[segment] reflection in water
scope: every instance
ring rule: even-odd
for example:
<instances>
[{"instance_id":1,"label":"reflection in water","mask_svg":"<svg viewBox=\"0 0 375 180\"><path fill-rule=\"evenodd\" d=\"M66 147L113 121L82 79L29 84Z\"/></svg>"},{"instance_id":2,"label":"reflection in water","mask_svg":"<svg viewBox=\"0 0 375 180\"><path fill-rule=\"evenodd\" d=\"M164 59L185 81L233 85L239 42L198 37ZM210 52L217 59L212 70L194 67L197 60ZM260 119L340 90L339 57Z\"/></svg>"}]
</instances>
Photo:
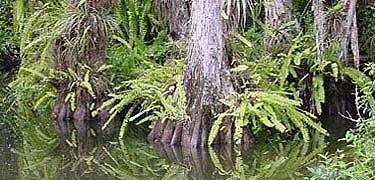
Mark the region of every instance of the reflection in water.
<instances>
[{"instance_id":1,"label":"reflection in water","mask_svg":"<svg viewBox=\"0 0 375 180\"><path fill-rule=\"evenodd\" d=\"M105 172L121 179L221 179L277 179L300 178L304 175L305 167L313 162L318 153L322 153L325 146L323 138L317 135L314 142L310 144L301 142L287 142L274 145L263 144L263 146L259 146L248 149L239 149L227 147L223 147L204 149L190 149L177 146L166 146L159 144L154 144L153 147L156 150L157 156L155 156L154 151L147 145L140 143L132 145L128 143L115 146L112 150L110 154L112 162L106 162L102 167Z\"/></svg>"},{"instance_id":2,"label":"reflection in water","mask_svg":"<svg viewBox=\"0 0 375 180\"><path fill-rule=\"evenodd\" d=\"M160 144L150 145L142 141L134 139L129 139L124 142L115 143L111 143L105 146L92 148L88 153L77 152L72 149L68 151L60 152L52 151L51 146L43 145L39 138L39 143L33 144L24 142L20 151L18 160L20 177L23 179L43 178L44 179L167 179L277 179L300 179L304 172L306 166L313 162L317 154L323 151L325 144L321 137L317 136L314 142L309 144L301 142L285 142L277 144L265 144L257 145L248 149L243 149L227 147L216 147L205 149L189 149L181 147L171 146L164 146ZM43 139L45 144L56 144L52 139Z\"/></svg>"},{"instance_id":3,"label":"reflection in water","mask_svg":"<svg viewBox=\"0 0 375 180\"><path fill-rule=\"evenodd\" d=\"M57 140L44 134L36 128L34 130L26 132L27 134L22 142L17 143L17 148L13 151L18 157L18 173L19 179L63 179L71 180L90 179L107 179L110 177L100 171L99 167L94 163L99 162L106 162L107 154L101 149L103 148L96 147L84 153L78 152L75 148L63 149L57 148Z\"/></svg>"},{"instance_id":4,"label":"reflection in water","mask_svg":"<svg viewBox=\"0 0 375 180\"><path fill-rule=\"evenodd\" d=\"M316 141L315 143L311 144L300 142L288 142L286 145L281 143L274 146L265 144L262 146L253 147L250 149L239 149L227 147L223 147L204 149L188 149L181 147L174 147L159 145L154 145L160 157L167 159L169 163L176 163L188 169L187 174L188 179L267 179L276 179L297 178L303 175L304 168L312 162L317 154L322 152L325 145L324 141Z\"/></svg>"}]
</instances>

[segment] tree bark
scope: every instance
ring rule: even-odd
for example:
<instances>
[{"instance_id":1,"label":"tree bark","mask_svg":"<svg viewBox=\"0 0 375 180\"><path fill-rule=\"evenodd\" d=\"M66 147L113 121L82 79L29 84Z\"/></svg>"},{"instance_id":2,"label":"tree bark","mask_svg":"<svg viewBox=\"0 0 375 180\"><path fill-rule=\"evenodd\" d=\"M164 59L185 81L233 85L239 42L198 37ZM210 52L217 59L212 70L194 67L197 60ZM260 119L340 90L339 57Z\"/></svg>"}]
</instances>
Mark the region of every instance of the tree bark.
<instances>
[{"instance_id":1,"label":"tree bark","mask_svg":"<svg viewBox=\"0 0 375 180\"><path fill-rule=\"evenodd\" d=\"M348 46L351 39L355 41L350 43L354 43L354 49L359 47L358 46L358 42L359 41L355 42L357 38L358 41L358 33L352 31L357 31L356 25L354 25L354 18L356 22L356 6L357 0L342 0L343 6L342 13L341 13L344 18L345 16L345 22L344 20L341 24L340 32L337 33L338 41L337 56L339 60L345 64L348 64ZM359 55L359 51L357 55L357 49L356 52L352 53L356 56L360 56ZM359 61L359 57L356 61L357 62ZM356 38L353 36L357 35Z\"/></svg>"},{"instance_id":2,"label":"tree bark","mask_svg":"<svg viewBox=\"0 0 375 180\"><path fill-rule=\"evenodd\" d=\"M356 12L354 9L353 21L353 25L351 33L351 46L353 55L354 65L358 70L359 68L360 60L359 53L358 36L358 30L357 23Z\"/></svg>"},{"instance_id":3,"label":"tree bark","mask_svg":"<svg viewBox=\"0 0 375 180\"><path fill-rule=\"evenodd\" d=\"M189 10L189 1L181 0L156 0L157 9L157 13L159 16L159 18L167 24L169 28L169 34L172 40L186 40L188 33Z\"/></svg>"},{"instance_id":4,"label":"tree bark","mask_svg":"<svg viewBox=\"0 0 375 180\"><path fill-rule=\"evenodd\" d=\"M110 1L106 0L90 0L78 7L80 0L72 0L68 2L74 7L82 11L86 11L89 15L80 22L70 27L65 28L66 31L62 37L56 41L54 51L55 55L56 69L71 75L71 77L58 80L52 83L56 89L56 99L51 118L57 134L60 139L64 140L69 137L72 131L75 131L80 143L86 142L89 128L93 128L96 132L96 135L103 137L112 133L110 128L103 131L101 128L108 119L109 115L109 108L100 111L98 115L94 117L91 114L91 110L100 107L105 100L108 88L108 84L104 73L100 73L96 72L101 66L105 65L106 58L107 38L107 33L104 22L98 22L97 16L101 16L110 5ZM70 44L83 34L87 30L87 36L82 38L86 38L86 43L74 44L80 47L72 47ZM67 11L72 7L67 6ZM68 100L69 95L71 100Z\"/></svg>"},{"instance_id":5,"label":"tree bark","mask_svg":"<svg viewBox=\"0 0 375 180\"><path fill-rule=\"evenodd\" d=\"M223 35L226 33L228 26L222 23L220 0L193 0L191 8L189 43L188 51L183 74L183 78L185 93L187 100L187 108L188 119L181 122L157 122L151 132L148 136L148 140L154 142L160 142L164 144L181 145L194 148L207 146L208 135L212 125L218 114L225 111L225 106L218 100L228 98L235 90L230 75L230 69L225 47L225 41ZM216 144L232 144L233 138L233 130L234 126L231 118L227 117L222 122L223 130L219 132L214 142ZM250 144L254 142L250 127L246 126L244 129L244 133L241 144Z\"/></svg>"},{"instance_id":6,"label":"tree bark","mask_svg":"<svg viewBox=\"0 0 375 180\"><path fill-rule=\"evenodd\" d=\"M324 5L323 0L314 0L314 8L315 6L314 13L314 26L315 36L317 48L317 63L319 63L323 61L325 48L324 44L325 36L324 26L325 22L324 15Z\"/></svg>"},{"instance_id":7,"label":"tree bark","mask_svg":"<svg viewBox=\"0 0 375 180\"><path fill-rule=\"evenodd\" d=\"M291 34L292 28L288 27L282 27L286 23L293 20L292 5L292 1L290 0L265 0L265 24L269 26L269 27L274 34L275 35L271 35L266 33L265 36L264 43L267 49L268 48L274 46L278 48L284 49L288 49L291 41L291 38L288 36ZM282 47L282 46L286 46L287 47Z\"/></svg>"},{"instance_id":8,"label":"tree bark","mask_svg":"<svg viewBox=\"0 0 375 180\"><path fill-rule=\"evenodd\" d=\"M223 34L223 28L220 13L220 2L217 0L194 0L192 4L191 29L190 34L190 40L187 57L185 62L184 77L184 83L187 100L187 113L189 117L188 121L183 130L188 136L185 145L194 147L207 145L207 135L211 124L217 114L221 112L223 107L218 100L227 96L235 91L229 77L229 68L226 63Z\"/></svg>"}]
</instances>

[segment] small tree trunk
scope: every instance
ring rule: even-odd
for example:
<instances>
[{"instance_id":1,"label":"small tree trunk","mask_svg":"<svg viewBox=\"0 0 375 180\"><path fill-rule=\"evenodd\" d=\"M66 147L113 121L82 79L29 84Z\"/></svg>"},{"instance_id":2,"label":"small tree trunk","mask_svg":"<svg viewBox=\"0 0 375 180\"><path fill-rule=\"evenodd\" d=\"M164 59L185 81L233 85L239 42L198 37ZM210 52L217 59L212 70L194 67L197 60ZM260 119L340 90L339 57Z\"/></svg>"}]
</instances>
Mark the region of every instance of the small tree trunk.
<instances>
[{"instance_id":1,"label":"small tree trunk","mask_svg":"<svg viewBox=\"0 0 375 180\"><path fill-rule=\"evenodd\" d=\"M337 55L338 59L339 59L345 64L349 63L348 62L348 47L350 40L351 35L353 36L352 34L354 21L356 14L355 9L356 11L356 6L357 0L342 0L343 6L342 12L342 16L345 17L345 21L342 22L341 26L340 31L338 34L338 42L339 42L337 50L338 50ZM357 38L358 40L358 36L357 34ZM357 45L358 47L358 42Z\"/></svg>"},{"instance_id":2,"label":"small tree trunk","mask_svg":"<svg viewBox=\"0 0 375 180\"><path fill-rule=\"evenodd\" d=\"M323 57L325 49L324 44L325 37L324 26L325 22L324 17L324 7L323 0L314 0L314 8L315 6L314 13L314 28L316 41L317 49L317 63L318 63L322 62L324 57Z\"/></svg>"},{"instance_id":3,"label":"small tree trunk","mask_svg":"<svg viewBox=\"0 0 375 180\"><path fill-rule=\"evenodd\" d=\"M351 45L353 56L354 64L357 69L359 68L360 60L359 53L358 36L358 31L357 22L356 13L354 9L353 24L352 30L351 33Z\"/></svg>"}]
</instances>

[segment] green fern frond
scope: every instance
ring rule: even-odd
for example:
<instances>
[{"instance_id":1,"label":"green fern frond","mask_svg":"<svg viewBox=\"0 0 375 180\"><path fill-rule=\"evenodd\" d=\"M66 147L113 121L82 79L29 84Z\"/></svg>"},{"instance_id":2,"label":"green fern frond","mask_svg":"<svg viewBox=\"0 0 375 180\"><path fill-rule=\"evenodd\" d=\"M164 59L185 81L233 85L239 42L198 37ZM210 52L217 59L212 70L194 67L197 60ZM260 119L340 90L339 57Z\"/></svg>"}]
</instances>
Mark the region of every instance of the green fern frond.
<instances>
[{"instance_id":1,"label":"green fern frond","mask_svg":"<svg viewBox=\"0 0 375 180\"><path fill-rule=\"evenodd\" d=\"M224 113L223 113L218 116L218 117L214 122L211 129L208 139L208 145L211 145L213 142L215 138L218 133L221 126L220 126L223 120L228 114Z\"/></svg>"},{"instance_id":2,"label":"green fern frond","mask_svg":"<svg viewBox=\"0 0 375 180\"><path fill-rule=\"evenodd\" d=\"M324 83L323 76L321 75L316 75L315 77L314 75L312 82L313 90L313 94L316 110L318 114L320 114L322 113L322 109L321 104L325 102L325 96Z\"/></svg>"},{"instance_id":3,"label":"green fern frond","mask_svg":"<svg viewBox=\"0 0 375 180\"><path fill-rule=\"evenodd\" d=\"M286 79L289 74L289 71L291 60L292 59L288 58L286 60L285 58L283 65L281 67L279 76L280 78L280 87L283 87Z\"/></svg>"},{"instance_id":4,"label":"green fern frond","mask_svg":"<svg viewBox=\"0 0 375 180\"><path fill-rule=\"evenodd\" d=\"M282 124L283 123L279 121L277 116L275 112L274 112L272 107L268 105L264 105L266 106L263 106L264 110L268 113L268 116L271 121L272 124L274 124L275 129L281 132L282 133L286 131L286 127Z\"/></svg>"}]
</instances>

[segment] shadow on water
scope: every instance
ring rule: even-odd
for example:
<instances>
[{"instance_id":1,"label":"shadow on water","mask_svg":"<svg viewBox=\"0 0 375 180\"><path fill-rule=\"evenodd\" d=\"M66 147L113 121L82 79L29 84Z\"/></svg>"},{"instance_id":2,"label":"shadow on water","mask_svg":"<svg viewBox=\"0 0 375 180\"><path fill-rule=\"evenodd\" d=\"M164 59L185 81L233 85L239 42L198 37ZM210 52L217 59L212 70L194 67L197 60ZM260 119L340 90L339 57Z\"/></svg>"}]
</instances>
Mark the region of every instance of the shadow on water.
<instances>
[{"instance_id":1,"label":"shadow on water","mask_svg":"<svg viewBox=\"0 0 375 180\"><path fill-rule=\"evenodd\" d=\"M326 137L326 141L328 142L327 146L326 151L330 153L334 153L339 149L345 149L346 147L346 141L342 141L341 139L345 137L347 131L350 129L355 127L355 123L342 117L336 116L337 117L333 117L327 118L321 121L324 128L329 132L330 136Z\"/></svg>"}]
</instances>

